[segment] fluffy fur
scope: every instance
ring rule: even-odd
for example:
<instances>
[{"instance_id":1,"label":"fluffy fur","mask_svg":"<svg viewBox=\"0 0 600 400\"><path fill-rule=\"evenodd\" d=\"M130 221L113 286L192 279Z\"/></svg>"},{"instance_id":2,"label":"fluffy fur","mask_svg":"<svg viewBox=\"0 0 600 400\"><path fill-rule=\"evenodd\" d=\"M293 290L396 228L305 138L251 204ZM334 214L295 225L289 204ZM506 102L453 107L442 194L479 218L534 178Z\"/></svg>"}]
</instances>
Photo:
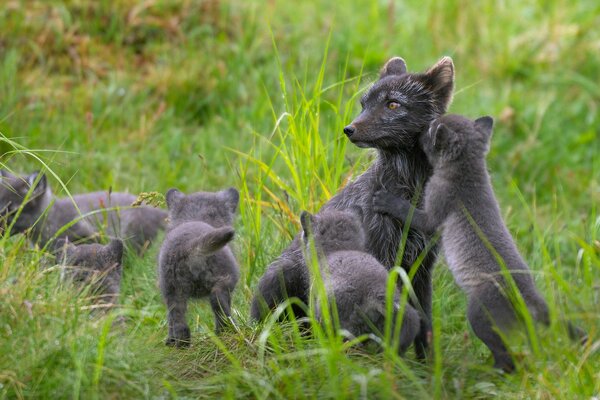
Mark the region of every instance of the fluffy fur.
<instances>
[{"instance_id":1,"label":"fluffy fur","mask_svg":"<svg viewBox=\"0 0 600 400\"><path fill-rule=\"evenodd\" d=\"M473 121L457 115L448 115L435 120L428 133L421 138L421 145L435 170L426 187L423 211L416 208L410 225L424 232L432 232L440 228L445 257L456 281L468 296L468 318L475 333L493 353L496 367L509 371L514 370L514 364L508 350L496 329L507 332L517 324L518 316L510 297L512 278L532 317L536 320L548 325L548 307L536 288L528 266L522 258L502 218L486 167L485 159L492 133L493 120L489 117L483 117ZM379 192L374 199L375 210L406 220L411 203L388 192ZM505 272L497 257L501 259L506 268Z\"/></svg>"},{"instance_id":2,"label":"fluffy fur","mask_svg":"<svg viewBox=\"0 0 600 400\"><path fill-rule=\"evenodd\" d=\"M11 235L30 231L30 238L43 247L53 240L60 229L73 221L78 220L56 238L67 238L72 242L88 242L97 240L99 232L103 230L110 236L122 238L138 252L155 238L159 230L164 229L167 211L147 206L130 207L136 199L134 195L126 193L95 192L75 195L71 198L57 198L53 195L45 175L41 175L37 172L25 177L18 176L0 170L0 231L5 231L12 223ZM81 218L82 215L95 211L115 207L123 207L122 209L100 212ZM22 205L22 209L17 218L18 210Z\"/></svg>"},{"instance_id":3,"label":"fluffy fur","mask_svg":"<svg viewBox=\"0 0 600 400\"><path fill-rule=\"evenodd\" d=\"M346 330L355 336L371 333L377 335L382 335L385 328L387 283L388 271L372 256L366 253L366 240L362 222L355 213L329 210L314 216L304 211L301 216L304 238L307 246L310 238L313 238L319 259L319 264L327 295L328 304L335 303L340 329ZM399 352L403 353L413 342L419 330L419 317L414 308L407 304L401 320L399 343ZM396 288L393 297L393 321L396 321L400 306L400 295ZM316 308L317 319L322 320L321 303L317 301Z\"/></svg>"},{"instance_id":4,"label":"fluffy fur","mask_svg":"<svg viewBox=\"0 0 600 400\"><path fill-rule=\"evenodd\" d=\"M385 214L375 213L372 204L373 193L381 189L385 189L404 199L411 200L424 185L431 173L431 168L424 154L418 145L418 138L425 132L432 121L445 112L451 100L453 88L454 67L451 58L445 57L424 73L408 73L404 61L398 56L388 61L381 71L380 78L361 99L362 111L351 124L344 129L346 135L356 146L375 148L378 152L377 158L368 170L344 188L323 206L322 210L348 210L354 206L360 208L364 216L367 252L373 256L388 269L395 265L402 232L402 221ZM297 236L290 245L267 269L261 278L252 303L251 314L254 319L261 319L287 297L297 297L306 303L308 299L309 285L308 272L303 260L300 241ZM435 249L431 250L415 275L412 284L419 303L412 306L422 311L420 331L416 340L417 356L423 359L431 332L431 274L435 257ZM401 262L403 269L409 270L426 245L428 235L411 228ZM302 309L296 308L295 315L302 315Z\"/></svg>"},{"instance_id":5,"label":"fluffy fur","mask_svg":"<svg viewBox=\"0 0 600 400\"><path fill-rule=\"evenodd\" d=\"M230 318L231 295L239 278L239 267L228 244L234 236L232 225L234 216L239 200L239 194L235 189L231 188L220 192L214 193L201 192L186 195L176 189L169 190L166 195L170 220L165 239L160 249L158 271L159 286L168 311L168 337L166 344L181 347L190 345L190 330L186 321L186 310L188 299L208 297L215 317L215 324L217 333L225 326Z\"/></svg>"}]
</instances>

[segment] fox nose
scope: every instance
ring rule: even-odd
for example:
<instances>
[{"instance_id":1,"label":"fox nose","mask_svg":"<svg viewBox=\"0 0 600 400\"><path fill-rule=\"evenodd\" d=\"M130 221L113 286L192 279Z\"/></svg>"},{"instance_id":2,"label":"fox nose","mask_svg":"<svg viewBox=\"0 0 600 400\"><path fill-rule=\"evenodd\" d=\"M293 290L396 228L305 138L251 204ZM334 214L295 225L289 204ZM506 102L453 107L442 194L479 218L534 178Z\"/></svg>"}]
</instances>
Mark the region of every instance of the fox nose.
<instances>
[{"instance_id":1,"label":"fox nose","mask_svg":"<svg viewBox=\"0 0 600 400\"><path fill-rule=\"evenodd\" d=\"M347 125L343 130L345 134L349 137L353 135L354 134L356 129L355 128L353 125Z\"/></svg>"}]
</instances>

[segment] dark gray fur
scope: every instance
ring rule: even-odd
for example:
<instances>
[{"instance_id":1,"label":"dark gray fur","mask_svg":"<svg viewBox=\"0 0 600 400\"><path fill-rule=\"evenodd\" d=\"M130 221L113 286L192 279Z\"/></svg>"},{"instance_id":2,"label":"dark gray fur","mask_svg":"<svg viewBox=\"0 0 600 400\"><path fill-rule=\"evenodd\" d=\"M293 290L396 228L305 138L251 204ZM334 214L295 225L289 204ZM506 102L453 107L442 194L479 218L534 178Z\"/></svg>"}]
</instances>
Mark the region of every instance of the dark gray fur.
<instances>
[{"instance_id":1,"label":"dark gray fur","mask_svg":"<svg viewBox=\"0 0 600 400\"><path fill-rule=\"evenodd\" d=\"M322 211L316 217L304 211L301 216L304 240L307 244L310 237L314 238L314 243L319 259L319 265L329 304L335 303L340 329L344 329L356 336L369 333L381 336L385 332L386 302L388 271L372 256L366 252L366 239L362 222L355 213L335 210ZM419 330L419 316L413 307L406 303L401 323L399 341L399 352L403 354L413 342ZM396 288L393 297L393 321L397 320L397 315L400 310L400 294ZM315 308L317 320L322 320L321 304L318 300ZM305 254L310 255L310 248Z\"/></svg>"},{"instance_id":2,"label":"dark gray fur","mask_svg":"<svg viewBox=\"0 0 600 400\"><path fill-rule=\"evenodd\" d=\"M176 189L169 190L166 195L170 220L166 235L159 254L158 276L160 289L168 311L168 338L165 344L179 347L190 346L190 330L186 321L187 302L191 298L199 298L208 297L215 317L215 326L218 333L227 324L230 318L231 295L239 279L239 267L231 250L227 244L234 237L233 220L239 200L239 193L233 188L214 193L202 192L186 195Z\"/></svg>"},{"instance_id":3,"label":"dark gray fur","mask_svg":"<svg viewBox=\"0 0 600 400\"><path fill-rule=\"evenodd\" d=\"M26 195L30 192L29 199L12 227L11 234L16 234L31 230L30 238L44 248L62 227L88 213L106 208L123 207L122 209L96 213L81 219L58 236L58 238L67 238L72 242L92 242L97 240L99 232L103 229L109 236L122 238L138 252L155 238L159 230L164 229L167 211L147 206L130 207L137 197L127 193L95 192L75 195L71 198L57 198L53 195L45 175L41 175L37 172L23 178L1 170L0 191L0 210L2 221L0 232L11 224L19 208L25 200Z\"/></svg>"},{"instance_id":4,"label":"dark gray fur","mask_svg":"<svg viewBox=\"0 0 600 400\"><path fill-rule=\"evenodd\" d=\"M57 256L62 266L62 278L70 280L77 284L92 284L92 290L99 303L106 304L111 307L117 304L120 292L122 269L123 244L121 240L114 239L106 245L98 244L88 244L74 245L66 239L60 239L57 244Z\"/></svg>"},{"instance_id":5,"label":"dark gray fur","mask_svg":"<svg viewBox=\"0 0 600 400\"><path fill-rule=\"evenodd\" d=\"M344 188L323 206L322 210L346 210L353 206L362 209L366 231L367 251L388 269L395 265L403 228L401 220L373 211L372 198L376 190L385 189L400 197L410 200L422 189L431 173L431 168L418 144L418 138L426 131L433 120L445 112L451 100L454 80L454 68L451 58L445 57L424 73L407 73L405 63L401 58L395 57L388 61L383 68L379 79L361 99L362 111L344 131L356 146L376 148L378 152L377 158L368 170ZM308 271L303 261L300 241L297 236L290 245L267 269L261 278L252 303L251 314L254 319L261 319L287 297L297 297L304 302L308 301L309 284ZM417 358L424 358L431 331L431 275L435 258L435 249L431 249L414 277L412 284L419 303L412 306L422 311L420 332L416 340ZM425 248L429 237L417 230L411 228L400 264L407 272ZM302 309L294 308L296 316L303 315ZM398 102L398 107L390 109L390 102Z\"/></svg>"},{"instance_id":6,"label":"dark gray fur","mask_svg":"<svg viewBox=\"0 0 600 400\"><path fill-rule=\"evenodd\" d=\"M427 134L421 138L422 146L435 171L426 186L423 210L415 209L410 225L424 232L432 232L440 228L442 235L442 245L446 259L456 281L468 296L467 316L475 333L493 353L496 367L509 371L514 370L514 363L496 328L505 333L516 325L519 318L510 298L510 275L534 320L549 324L548 308L545 301L537 290L529 269L519 252L502 218L486 166L485 157L488 151L492 131L493 121L491 117L483 117L473 121L461 116L448 115L435 120ZM381 191L373 198L376 211L388 213L405 221L411 207L409 202L390 193ZM505 273L497 257L498 255L506 267ZM490 244L497 254L489 249Z\"/></svg>"}]
</instances>

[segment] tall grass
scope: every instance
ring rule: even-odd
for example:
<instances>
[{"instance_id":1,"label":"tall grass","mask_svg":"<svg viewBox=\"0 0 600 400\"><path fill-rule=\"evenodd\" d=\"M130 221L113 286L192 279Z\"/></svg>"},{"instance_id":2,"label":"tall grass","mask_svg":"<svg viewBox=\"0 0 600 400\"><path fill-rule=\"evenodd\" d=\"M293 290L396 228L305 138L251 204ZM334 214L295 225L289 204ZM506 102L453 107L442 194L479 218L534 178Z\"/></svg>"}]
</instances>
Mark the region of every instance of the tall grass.
<instances>
[{"instance_id":1,"label":"tall grass","mask_svg":"<svg viewBox=\"0 0 600 400\"><path fill-rule=\"evenodd\" d=\"M156 245L143 257L126 255L120 308L105 317L92 313L86 293L59 283L57 269L39 267L46 254L29 246L23 235L2 238L0 250L0 398L182 397L227 398L486 398L589 398L600 395L599 312L600 255L598 102L598 5L590 0L572 4L557 0L546 2L377 2L358 0L347 7L319 0L294 4L252 1L146 2L114 2L11 1L0 9L0 156L1 165L23 173L39 169L52 171L49 182L58 195L111 188L115 191L164 192L173 185L187 192L235 186L242 192L235 247L244 277L235 291L233 311L238 327L218 337L214 335L211 309L201 302L191 306L188 315L194 343L188 351L165 348L166 312L156 287ZM327 324L309 336L297 321L276 322L285 305L261 326L249 322L248 305L259 276L298 231L298 214L303 210L313 211L367 166L372 153L349 146L341 131L357 112L357 98L388 56L403 55L412 71L424 69L444 54L453 56L457 70L457 90L451 111L474 117L489 113L498 120L488 163L505 218L557 321L572 320L587 330L590 340L583 348L568 340L560 322L539 331L539 353L517 340L518 372L507 376L493 371L488 350L467 329L464 298L442 262L435 271L433 309L434 359L426 364L416 362L412 351L400 359L389 343L382 352L368 352L343 341ZM127 317L123 327L109 328L118 314Z\"/></svg>"}]
</instances>

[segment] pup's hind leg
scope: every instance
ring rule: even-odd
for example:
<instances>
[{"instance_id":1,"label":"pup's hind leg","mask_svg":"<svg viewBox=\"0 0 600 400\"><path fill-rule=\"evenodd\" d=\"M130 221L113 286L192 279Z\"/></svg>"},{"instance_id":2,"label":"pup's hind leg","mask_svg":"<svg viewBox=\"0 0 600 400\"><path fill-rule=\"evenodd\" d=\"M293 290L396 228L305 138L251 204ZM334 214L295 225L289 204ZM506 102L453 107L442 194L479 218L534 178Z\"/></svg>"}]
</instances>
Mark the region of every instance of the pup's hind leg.
<instances>
[{"instance_id":1,"label":"pup's hind leg","mask_svg":"<svg viewBox=\"0 0 600 400\"><path fill-rule=\"evenodd\" d=\"M511 356L501 337L497 332L497 328L490 316L492 315L496 318L501 316L496 314L507 314L502 310L498 310L498 304L493 307L489 307L489 302L484 302L471 296L468 303L467 316L472 328L475 333L491 351L495 360L494 367L504 370L506 372L511 372L516 368ZM507 305L506 299L501 299L499 303L503 306Z\"/></svg>"},{"instance_id":2,"label":"pup's hind leg","mask_svg":"<svg viewBox=\"0 0 600 400\"><path fill-rule=\"evenodd\" d=\"M210 301L211 307L215 317L215 329L217 333L220 333L230 322L231 311L230 307L231 301L231 293L229 289L221 287L215 287L211 292L210 297Z\"/></svg>"},{"instance_id":3,"label":"pup's hind leg","mask_svg":"<svg viewBox=\"0 0 600 400\"><path fill-rule=\"evenodd\" d=\"M166 297L165 299L168 310L168 326L169 328L168 337L166 341L166 345L180 347L186 347L190 345L190 336L191 338L190 330L185 318L187 306L187 300L179 296L173 296L171 297Z\"/></svg>"},{"instance_id":4,"label":"pup's hind leg","mask_svg":"<svg viewBox=\"0 0 600 400\"><path fill-rule=\"evenodd\" d=\"M415 339L415 350L417 359L424 360L429 352L430 355L429 345L432 338L432 274L435 261L437 256L433 248L426 256L414 277L412 281L413 288L419 304L414 304L411 299L410 304L420 313L419 321L420 327Z\"/></svg>"}]
</instances>

